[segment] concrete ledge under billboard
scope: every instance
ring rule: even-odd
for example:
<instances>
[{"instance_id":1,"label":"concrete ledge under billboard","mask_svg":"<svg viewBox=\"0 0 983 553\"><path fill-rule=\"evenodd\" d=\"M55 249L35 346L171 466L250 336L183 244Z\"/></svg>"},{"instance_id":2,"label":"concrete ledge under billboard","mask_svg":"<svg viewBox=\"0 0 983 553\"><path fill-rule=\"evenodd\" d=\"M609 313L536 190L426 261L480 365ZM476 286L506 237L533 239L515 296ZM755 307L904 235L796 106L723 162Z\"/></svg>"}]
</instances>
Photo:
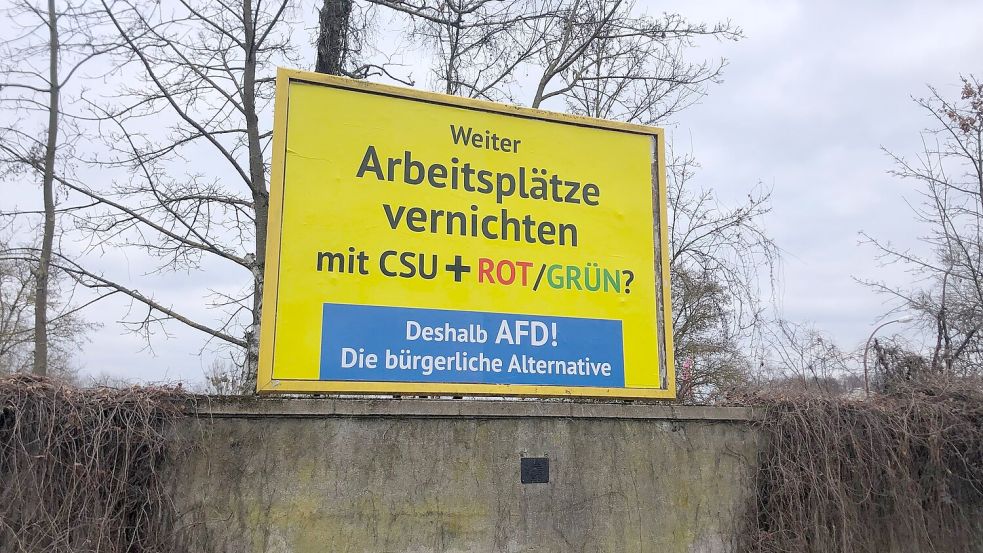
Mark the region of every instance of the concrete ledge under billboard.
<instances>
[{"instance_id":1,"label":"concrete ledge under billboard","mask_svg":"<svg viewBox=\"0 0 983 553\"><path fill-rule=\"evenodd\" d=\"M634 404L529 401L332 398L249 399L204 400L179 431L204 442L175 470L176 503L182 524L189 529L187 551L325 552L530 552L615 551L719 553L729 551L730 527L744 504L760 437L750 424L755 414L746 409Z\"/></svg>"}]
</instances>

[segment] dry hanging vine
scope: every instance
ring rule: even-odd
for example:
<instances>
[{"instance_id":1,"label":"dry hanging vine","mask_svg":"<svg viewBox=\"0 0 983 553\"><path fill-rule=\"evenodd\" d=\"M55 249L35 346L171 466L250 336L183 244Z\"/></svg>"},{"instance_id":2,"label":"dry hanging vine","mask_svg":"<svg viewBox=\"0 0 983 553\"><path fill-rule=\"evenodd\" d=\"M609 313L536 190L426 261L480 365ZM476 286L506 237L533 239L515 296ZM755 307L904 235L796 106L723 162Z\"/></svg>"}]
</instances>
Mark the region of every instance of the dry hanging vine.
<instances>
[{"instance_id":1,"label":"dry hanging vine","mask_svg":"<svg viewBox=\"0 0 983 553\"><path fill-rule=\"evenodd\" d=\"M983 551L983 394L978 386L936 387L911 387L865 401L813 396L754 396L743 402L763 409L763 419L759 422L765 440L754 479L752 504L737 533L736 551L752 553L911 553Z\"/></svg>"},{"instance_id":2,"label":"dry hanging vine","mask_svg":"<svg viewBox=\"0 0 983 553\"><path fill-rule=\"evenodd\" d=\"M185 393L172 388L80 389L48 380L20 375L0 379L0 552L67 552L77 553L172 552L174 515L167 491L168 484L164 471L177 452L175 442L168 435L169 423L180 415Z\"/></svg>"}]
</instances>

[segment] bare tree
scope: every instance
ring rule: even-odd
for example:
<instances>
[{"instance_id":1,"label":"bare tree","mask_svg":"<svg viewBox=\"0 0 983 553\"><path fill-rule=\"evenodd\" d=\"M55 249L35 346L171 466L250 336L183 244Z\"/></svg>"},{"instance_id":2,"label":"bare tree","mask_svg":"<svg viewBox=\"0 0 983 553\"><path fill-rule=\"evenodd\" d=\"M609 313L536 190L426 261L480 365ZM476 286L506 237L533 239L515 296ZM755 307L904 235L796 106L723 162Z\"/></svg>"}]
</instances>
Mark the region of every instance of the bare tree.
<instances>
[{"instance_id":1,"label":"bare tree","mask_svg":"<svg viewBox=\"0 0 983 553\"><path fill-rule=\"evenodd\" d=\"M542 34L548 19L556 15L554 4L533 0L451 0L434 3L432 9L401 10L416 14L409 19L412 29L410 37L420 42L431 55L432 88L443 93L483 99L516 102L518 97L514 86L518 79L519 68L531 62L543 46ZM398 4L384 0L380 5L399 10Z\"/></svg>"},{"instance_id":2,"label":"bare tree","mask_svg":"<svg viewBox=\"0 0 983 553\"><path fill-rule=\"evenodd\" d=\"M0 242L0 375L33 370L34 363L34 318L33 313L36 308L36 248L13 248L6 242ZM46 369L47 375L65 379L74 379L77 371L73 361L73 355L82 345L88 332L94 326L79 317L79 312L85 305L74 305L69 296L58 284L65 278L54 270L49 278L46 312L50 314L46 321L48 346Z\"/></svg>"},{"instance_id":3,"label":"bare tree","mask_svg":"<svg viewBox=\"0 0 983 553\"><path fill-rule=\"evenodd\" d=\"M360 31L363 27L355 21L353 12L354 6L354 0L324 0L319 12L318 36L315 43L317 54L315 66L315 72L337 75L345 75L353 63L357 63L353 58L361 49Z\"/></svg>"},{"instance_id":4,"label":"bare tree","mask_svg":"<svg viewBox=\"0 0 983 553\"><path fill-rule=\"evenodd\" d=\"M411 76L397 74L395 69L400 66L390 61L397 48L392 46L388 51L375 45L371 37L374 17L379 10L393 11L372 1L358 3L354 0L324 0L318 11L317 35L314 42L316 53L314 68L316 72L359 79L384 78L408 86L415 84ZM380 42L391 43L391 36Z\"/></svg>"},{"instance_id":5,"label":"bare tree","mask_svg":"<svg viewBox=\"0 0 983 553\"><path fill-rule=\"evenodd\" d=\"M778 319L763 327L762 353L757 377L771 387L789 387L797 390L810 389L827 394L836 394L843 391L841 381L850 374L849 367L850 356L839 349L831 338L810 325L794 323L783 319Z\"/></svg>"},{"instance_id":6,"label":"bare tree","mask_svg":"<svg viewBox=\"0 0 983 553\"><path fill-rule=\"evenodd\" d=\"M717 82L727 61L690 63L684 60L686 51L699 38L736 40L742 37L742 31L728 21L709 26L703 23L691 23L679 14L666 14L659 18L635 15L633 3L623 0L574 0L561 4L558 17L552 18L543 35L544 45L538 56L539 77L530 105L538 108L551 98L564 99L569 111L588 116L645 124L654 124L689 105L704 94L706 83Z\"/></svg>"},{"instance_id":7,"label":"bare tree","mask_svg":"<svg viewBox=\"0 0 983 553\"><path fill-rule=\"evenodd\" d=\"M711 25L690 22L679 14L666 14L659 18L636 14L632 3L624 0L449 0L437 2L402 0L365 0L368 5L405 15L411 37L420 41L430 54L434 89L449 94L526 104L537 109L559 101L558 108L583 115L647 124L659 122L703 96L707 84L719 81L726 60L686 62L687 51L701 39L736 40L742 37L741 29L726 21ZM320 53L325 37L343 36L335 30L340 19L331 15L348 6L328 0L321 12ZM336 42L333 52L349 52Z\"/></svg>"},{"instance_id":8,"label":"bare tree","mask_svg":"<svg viewBox=\"0 0 983 553\"><path fill-rule=\"evenodd\" d=\"M213 360L204 372L204 389L205 393L216 395L234 395L241 394L244 388L248 386L248 376L243 373L234 359L220 358Z\"/></svg>"},{"instance_id":9,"label":"bare tree","mask_svg":"<svg viewBox=\"0 0 983 553\"><path fill-rule=\"evenodd\" d=\"M22 263L10 258L10 248L5 248L0 260L0 374L29 370L32 365L33 349L33 321L32 312L35 281L28 263Z\"/></svg>"},{"instance_id":10,"label":"bare tree","mask_svg":"<svg viewBox=\"0 0 983 553\"><path fill-rule=\"evenodd\" d=\"M762 219L770 210L770 193L756 190L735 207L721 204L711 188L695 188L694 180L698 164L691 155L678 155L671 159L668 175L669 241L675 356L680 366L689 365L680 374L678 396L685 398L732 386L744 379L753 368L746 352L763 322L762 316L780 259L780 251L764 228Z\"/></svg>"},{"instance_id":11,"label":"bare tree","mask_svg":"<svg viewBox=\"0 0 983 553\"><path fill-rule=\"evenodd\" d=\"M930 368L933 372L949 374L983 374L983 83L971 76L963 78L959 98L951 99L931 86L929 97L915 100L930 118L931 126L921 134L922 153L912 158L888 152L896 167L890 173L900 178L915 180L919 185L920 203L913 206L916 219L928 232L919 239L930 249L927 254L897 246L890 242L863 235L866 242L874 246L882 262L904 266L917 281L916 285L899 287L882 282L866 282L877 291L888 294L900 300L899 308L919 314L922 327L933 339Z\"/></svg>"},{"instance_id":12,"label":"bare tree","mask_svg":"<svg viewBox=\"0 0 983 553\"><path fill-rule=\"evenodd\" d=\"M36 272L34 342L35 348L33 370L35 374L43 375L47 373L48 342L47 329L47 313L49 270L54 237L54 165L58 139L59 100L61 85L59 81L59 41L58 18L54 0L48 0L47 9L47 25L49 33L48 119L42 179L42 189L44 209L42 244Z\"/></svg>"},{"instance_id":13,"label":"bare tree","mask_svg":"<svg viewBox=\"0 0 983 553\"><path fill-rule=\"evenodd\" d=\"M71 81L76 80L84 65L113 48L102 42L90 31L98 20L84 1L35 3L29 0L18 0L8 10L8 22L19 31L13 38L0 44L0 54L4 59L0 74L0 103L11 119L0 125L0 157L18 177L36 177L40 185L43 209L39 212L12 211L0 214L5 220L17 216L41 216L40 246L33 254L33 339L32 371L39 375L47 375L49 362L49 314L52 262L58 213L56 206L56 164L71 157L72 142L79 137L74 127L68 137L63 135L63 127L71 125L72 115L64 112L62 105L64 91Z\"/></svg>"},{"instance_id":14,"label":"bare tree","mask_svg":"<svg viewBox=\"0 0 983 553\"><path fill-rule=\"evenodd\" d=\"M76 225L89 239L88 255L118 247L137 248L157 261L155 272L199 269L213 260L249 274L249 285L237 290L214 290L208 304L221 312L215 319L201 320L173 306L173 301L142 291L119 276L95 270L83 260L59 256L55 265L76 281L104 295L123 295L144 308L143 316L125 321L130 329L148 338L170 320L184 324L235 350L244 374L255 374L258 357L258 328L261 307L268 213L267 156L270 134L266 116L272 102L275 64L291 58L286 21L289 11L288 1L197 2L186 0L165 4L135 0L101 0L99 11L119 47L114 54L119 85L110 98L94 98L88 106L111 153L88 160L99 169L98 176L117 175L113 182L56 173L53 180L90 209L75 213Z\"/></svg>"}]
</instances>

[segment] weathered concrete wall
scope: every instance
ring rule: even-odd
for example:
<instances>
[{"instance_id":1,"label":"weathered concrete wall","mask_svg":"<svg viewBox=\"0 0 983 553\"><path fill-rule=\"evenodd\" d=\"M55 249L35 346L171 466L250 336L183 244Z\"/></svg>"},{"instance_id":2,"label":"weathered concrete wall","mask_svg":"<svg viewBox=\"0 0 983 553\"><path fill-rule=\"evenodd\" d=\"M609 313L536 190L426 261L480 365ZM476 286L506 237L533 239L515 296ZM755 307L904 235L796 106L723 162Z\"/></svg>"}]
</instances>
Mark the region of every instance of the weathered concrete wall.
<instances>
[{"instance_id":1,"label":"weathered concrete wall","mask_svg":"<svg viewBox=\"0 0 983 553\"><path fill-rule=\"evenodd\" d=\"M189 435L201 434L205 445L178 468L177 507L192 539L189 552L413 552L728 552L727 537L734 512L741 508L758 439L748 423L750 412L737 409L518 401L311 399L261 399L203 405L200 420L181 429ZM549 484L520 484L520 458L524 456L550 457Z\"/></svg>"}]
</instances>

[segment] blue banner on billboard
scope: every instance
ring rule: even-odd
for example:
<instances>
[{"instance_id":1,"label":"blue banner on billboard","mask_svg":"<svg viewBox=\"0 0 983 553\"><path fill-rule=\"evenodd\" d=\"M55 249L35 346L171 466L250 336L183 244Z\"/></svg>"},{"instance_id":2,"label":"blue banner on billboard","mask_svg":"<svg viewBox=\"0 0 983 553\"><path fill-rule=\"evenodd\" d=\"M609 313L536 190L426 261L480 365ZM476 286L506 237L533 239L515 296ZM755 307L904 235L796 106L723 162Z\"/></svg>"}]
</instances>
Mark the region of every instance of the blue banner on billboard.
<instances>
[{"instance_id":1,"label":"blue banner on billboard","mask_svg":"<svg viewBox=\"0 0 983 553\"><path fill-rule=\"evenodd\" d=\"M322 316L320 374L321 380L509 384L596 387L621 387L625 386L621 321L578 318L325 303Z\"/></svg>"}]
</instances>

